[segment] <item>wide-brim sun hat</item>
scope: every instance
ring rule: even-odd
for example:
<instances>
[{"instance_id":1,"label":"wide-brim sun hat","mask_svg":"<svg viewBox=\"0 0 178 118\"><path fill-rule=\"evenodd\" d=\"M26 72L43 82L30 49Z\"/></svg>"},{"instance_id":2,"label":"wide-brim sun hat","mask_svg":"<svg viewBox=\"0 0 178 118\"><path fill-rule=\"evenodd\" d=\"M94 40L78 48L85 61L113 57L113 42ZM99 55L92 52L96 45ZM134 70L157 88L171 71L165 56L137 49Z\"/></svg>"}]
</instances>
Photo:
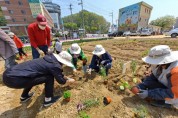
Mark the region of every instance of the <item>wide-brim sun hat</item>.
<instances>
[{"instance_id":1,"label":"wide-brim sun hat","mask_svg":"<svg viewBox=\"0 0 178 118\"><path fill-rule=\"evenodd\" d=\"M9 32L8 34L9 36L13 36L16 35L12 32Z\"/></svg>"},{"instance_id":2,"label":"wide-brim sun hat","mask_svg":"<svg viewBox=\"0 0 178 118\"><path fill-rule=\"evenodd\" d=\"M172 51L169 46L165 45L159 45L151 48L149 53L148 56L147 56L141 59L143 60L143 61L149 64L158 65L166 64L171 63L178 60L178 51Z\"/></svg>"},{"instance_id":3,"label":"wide-brim sun hat","mask_svg":"<svg viewBox=\"0 0 178 118\"><path fill-rule=\"evenodd\" d=\"M95 49L92 53L95 55L99 56L105 53L106 52L102 45L97 45L96 44Z\"/></svg>"},{"instance_id":4,"label":"wide-brim sun hat","mask_svg":"<svg viewBox=\"0 0 178 118\"><path fill-rule=\"evenodd\" d=\"M54 54L53 52L53 54L56 58L57 60L63 64L67 65L67 66L71 67L75 66L71 63L72 59L72 56L66 51L62 51L62 52L58 54Z\"/></svg>"},{"instance_id":5,"label":"wide-brim sun hat","mask_svg":"<svg viewBox=\"0 0 178 118\"><path fill-rule=\"evenodd\" d=\"M76 43L73 43L69 49L70 53L73 54L80 54L81 50L80 46Z\"/></svg>"}]
</instances>

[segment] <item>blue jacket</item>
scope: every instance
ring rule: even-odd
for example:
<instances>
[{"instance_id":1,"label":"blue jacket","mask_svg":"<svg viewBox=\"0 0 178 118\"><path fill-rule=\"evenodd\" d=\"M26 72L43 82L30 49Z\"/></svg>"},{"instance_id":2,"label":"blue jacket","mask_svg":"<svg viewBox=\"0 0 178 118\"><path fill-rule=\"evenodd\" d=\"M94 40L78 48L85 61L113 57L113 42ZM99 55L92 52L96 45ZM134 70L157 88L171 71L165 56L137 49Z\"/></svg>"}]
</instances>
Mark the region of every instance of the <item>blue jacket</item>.
<instances>
[{"instance_id":1,"label":"blue jacket","mask_svg":"<svg viewBox=\"0 0 178 118\"><path fill-rule=\"evenodd\" d=\"M112 59L110 54L107 52L103 54L102 53L101 58L97 57L99 56L93 55L91 62L91 65L90 63L89 68L94 68L98 65L100 65L102 61L105 61L104 65L107 65L108 63L112 63Z\"/></svg>"},{"instance_id":2,"label":"blue jacket","mask_svg":"<svg viewBox=\"0 0 178 118\"><path fill-rule=\"evenodd\" d=\"M6 76L10 78L12 77L15 78L17 77L22 78L33 78L31 79L38 77L48 75L53 75L58 83L60 84L64 84L66 83L66 79L62 78L64 77L62 73L62 64L55 58L53 54L49 54L41 58L40 58L25 62L17 65L7 70L9 71L6 72Z\"/></svg>"}]
</instances>

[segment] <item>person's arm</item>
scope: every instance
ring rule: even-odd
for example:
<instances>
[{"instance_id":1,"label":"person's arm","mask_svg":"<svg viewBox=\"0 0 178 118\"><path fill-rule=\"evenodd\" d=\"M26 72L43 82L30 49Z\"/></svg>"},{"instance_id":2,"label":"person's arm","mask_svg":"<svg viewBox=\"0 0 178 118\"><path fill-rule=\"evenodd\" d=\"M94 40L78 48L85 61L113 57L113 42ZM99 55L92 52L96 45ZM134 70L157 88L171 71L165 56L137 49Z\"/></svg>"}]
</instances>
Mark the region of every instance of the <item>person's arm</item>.
<instances>
[{"instance_id":1,"label":"person's arm","mask_svg":"<svg viewBox=\"0 0 178 118\"><path fill-rule=\"evenodd\" d=\"M82 60L87 60L87 58L82 50L81 51L80 55L82 58Z\"/></svg>"},{"instance_id":2,"label":"person's arm","mask_svg":"<svg viewBox=\"0 0 178 118\"><path fill-rule=\"evenodd\" d=\"M32 46L35 48L37 48L36 40L34 35L35 33L34 31L33 33L33 28L29 26L28 29L28 33L31 45Z\"/></svg>"},{"instance_id":3,"label":"person's arm","mask_svg":"<svg viewBox=\"0 0 178 118\"><path fill-rule=\"evenodd\" d=\"M61 84L65 84L66 83L66 79L64 79L64 75L62 73L61 69L59 67L55 67L51 69L50 70L52 74L55 78L58 83Z\"/></svg>"},{"instance_id":4,"label":"person's arm","mask_svg":"<svg viewBox=\"0 0 178 118\"><path fill-rule=\"evenodd\" d=\"M51 37L50 33L50 29L51 28L47 27L47 43L48 47L50 47Z\"/></svg>"},{"instance_id":5,"label":"person's arm","mask_svg":"<svg viewBox=\"0 0 178 118\"><path fill-rule=\"evenodd\" d=\"M0 38L4 41L9 44L14 54L18 53L18 52L15 42L14 43L13 39L11 39L1 28L0 30Z\"/></svg>"},{"instance_id":6,"label":"person's arm","mask_svg":"<svg viewBox=\"0 0 178 118\"><path fill-rule=\"evenodd\" d=\"M103 64L107 64L112 62L112 60L111 55L107 52L103 55L105 56L105 60L101 60L104 61Z\"/></svg>"}]
</instances>

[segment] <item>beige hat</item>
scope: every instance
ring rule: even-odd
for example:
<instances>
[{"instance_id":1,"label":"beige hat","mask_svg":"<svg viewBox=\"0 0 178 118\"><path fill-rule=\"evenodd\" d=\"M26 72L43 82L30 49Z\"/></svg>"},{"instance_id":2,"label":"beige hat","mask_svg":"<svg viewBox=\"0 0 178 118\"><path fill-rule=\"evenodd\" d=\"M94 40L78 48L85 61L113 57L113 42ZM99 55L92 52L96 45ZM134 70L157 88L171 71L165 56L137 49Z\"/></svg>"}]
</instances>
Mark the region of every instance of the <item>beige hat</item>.
<instances>
[{"instance_id":1,"label":"beige hat","mask_svg":"<svg viewBox=\"0 0 178 118\"><path fill-rule=\"evenodd\" d=\"M60 63L61 61L61 63L66 65L70 67L73 67L73 64L71 63L72 59L72 56L66 51L62 51L62 52L58 54L54 54L53 52L53 54Z\"/></svg>"},{"instance_id":2,"label":"beige hat","mask_svg":"<svg viewBox=\"0 0 178 118\"><path fill-rule=\"evenodd\" d=\"M80 54L81 50L80 46L76 43L73 43L69 49L71 54Z\"/></svg>"},{"instance_id":3,"label":"beige hat","mask_svg":"<svg viewBox=\"0 0 178 118\"><path fill-rule=\"evenodd\" d=\"M97 45L96 44L95 49L92 53L95 55L99 56L105 53L106 52L102 45Z\"/></svg>"},{"instance_id":4,"label":"beige hat","mask_svg":"<svg viewBox=\"0 0 178 118\"><path fill-rule=\"evenodd\" d=\"M150 49L150 51L148 55L149 56L147 56L141 59L143 60L143 61L147 63L156 65L167 64L178 60L178 51L172 51L169 46L165 45L160 45L156 46Z\"/></svg>"}]
</instances>

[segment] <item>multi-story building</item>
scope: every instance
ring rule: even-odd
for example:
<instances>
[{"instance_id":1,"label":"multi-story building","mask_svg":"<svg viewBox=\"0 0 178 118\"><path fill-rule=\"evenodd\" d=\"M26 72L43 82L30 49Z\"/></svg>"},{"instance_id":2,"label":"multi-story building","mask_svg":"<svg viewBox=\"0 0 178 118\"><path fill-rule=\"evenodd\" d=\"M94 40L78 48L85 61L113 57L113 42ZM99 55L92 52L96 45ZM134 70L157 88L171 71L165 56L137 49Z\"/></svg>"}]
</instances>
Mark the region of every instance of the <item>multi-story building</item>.
<instances>
[{"instance_id":1,"label":"multi-story building","mask_svg":"<svg viewBox=\"0 0 178 118\"><path fill-rule=\"evenodd\" d=\"M142 2L137 3L123 8L119 9L119 23L118 21L119 30L123 31L127 31L127 30L131 31L135 31L140 30L147 27L148 25L148 24L153 7L146 3L142 1Z\"/></svg>"},{"instance_id":2,"label":"multi-story building","mask_svg":"<svg viewBox=\"0 0 178 118\"><path fill-rule=\"evenodd\" d=\"M40 13L46 16L48 24L49 27L53 27L53 21L51 17L46 9L40 0L0 0L0 8L1 6L3 16L4 16L7 21L7 26L9 26L12 32L13 32L18 35L27 35L27 28L29 24L36 21L36 16Z\"/></svg>"},{"instance_id":3,"label":"multi-story building","mask_svg":"<svg viewBox=\"0 0 178 118\"><path fill-rule=\"evenodd\" d=\"M58 30L62 28L63 26L61 16L61 10L59 5L51 2L53 1L51 0L41 0L48 11L52 18L54 23L54 28Z\"/></svg>"}]
</instances>

